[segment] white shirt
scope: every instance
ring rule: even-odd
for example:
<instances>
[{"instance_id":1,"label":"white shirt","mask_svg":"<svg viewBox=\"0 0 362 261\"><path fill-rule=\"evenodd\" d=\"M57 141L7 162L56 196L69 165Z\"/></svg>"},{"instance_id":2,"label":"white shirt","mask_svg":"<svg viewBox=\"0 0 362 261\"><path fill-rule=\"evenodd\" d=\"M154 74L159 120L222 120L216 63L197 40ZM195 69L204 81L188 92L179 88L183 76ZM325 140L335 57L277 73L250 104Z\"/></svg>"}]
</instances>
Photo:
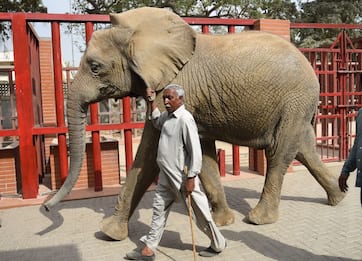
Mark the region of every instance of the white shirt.
<instances>
[{"instance_id":1,"label":"white shirt","mask_svg":"<svg viewBox=\"0 0 362 261\"><path fill-rule=\"evenodd\" d=\"M184 167L187 166L188 172L188 177L194 177L200 173L202 164L202 155L200 141L196 124L193 117L190 112L186 110L184 104L177 109L177 110L170 114L166 111L161 113L157 107L152 113L152 119L153 125L161 131L158 148L157 161L159 168L166 174L177 184L181 184L184 173Z\"/></svg>"}]
</instances>

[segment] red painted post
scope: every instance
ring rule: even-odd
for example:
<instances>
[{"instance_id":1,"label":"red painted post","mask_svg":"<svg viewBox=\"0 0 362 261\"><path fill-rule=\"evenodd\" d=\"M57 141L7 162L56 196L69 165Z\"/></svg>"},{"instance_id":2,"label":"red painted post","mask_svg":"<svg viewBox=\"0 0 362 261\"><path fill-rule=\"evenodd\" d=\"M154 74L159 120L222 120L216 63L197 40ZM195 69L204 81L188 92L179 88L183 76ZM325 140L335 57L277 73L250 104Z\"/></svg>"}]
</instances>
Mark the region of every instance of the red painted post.
<instances>
[{"instance_id":1,"label":"red painted post","mask_svg":"<svg viewBox=\"0 0 362 261\"><path fill-rule=\"evenodd\" d=\"M237 145L233 145L232 147L233 151L232 156L233 154L233 175L237 176L240 175L240 153L239 146Z\"/></svg>"},{"instance_id":2,"label":"red painted post","mask_svg":"<svg viewBox=\"0 0 362 261\"><path fill-rule=\"evenodd\" d=\"M56 107L56 111L57 127L66 127L64 116L64 95L63 91L62 70L62 57L61 53L60 30L60 22L52 22L51 26L52 32L52 51L53 57L54 77L55 99ZM58 136L58 141L59 163L61 183L63 184L68 174L68 161L66 137L66 133L59 133Z\"/></svg>"},{"instance_id":3,"label":"red painted post","mask_svg":"<svg viewBox=\"0 0 362 261\"><path fill-rule=\"evenodd\" d=\"M16 129L16 111L14 109L16 105L16 104L14 105L15 98L14 100L15 92L14 94L15 90L13 82L13 79L12 70L9 70L8 75L9 79L10 93L10 100L11 116L12 118L11 123L12 129Z\"/></svg>"},{"instance_id":4,"label":"red painted post","mask_svg":"<svg viewBox=\"0 0 362 261\"><path fill-rule=\"evenodd\" d=\"M223 177L225 177L226 173L225 156L225 150L222 149L218 149L218 160L220 176Z\"/></svg>"},{"instance_id":5,"label":"red painted post","mask_svg":"<svg viewBox=\"0 0 362 261\"><path fill-rule=\"evenodd\" d=\"M228 28L228 33L233 34L231 33L235 33L235 26L233 25L229 25Z\"/></svg>"},{"instance_id":6,"label":"red painted post","mask_svg":"<svg viewBox=\"0 0 362 261\"><path fill-rule=\"evenodd\" d=\"M100 133L99 131L92 131L92 153L93 157L94 179L94 190L97 191L102 191L103 189L102 179L101 156ZM91 124L93 125L97 125L99 123L98 118L98 103L95 103L90 105L91 120ZM86 22L85 26L86 30L86 40L87 44L90 39L94 29L93 28L93 23L91 22Z\"/></svg>"},{"instance_id":7,"label":"red painted post","mask_svg":"<svg viewBox=\"0 0 362 261\"><path fill-rule=\"evenodd\" d=\"M29 49L28 47L30 43L28 35L28 28L25 17L25 13L18 13L13 15L12 23L14 58L14 63L16 79L16 104L18 117L19 151L21 164L20 164L22 191L22 195L24 199L37 198L39 182L35 156L36 152L33 142L33 138L32 131L34 123L34 119L32 97L32 88L33 90L31 75L30 47Z\"/></svg>"},{"instance_id":8,"label":"red painted post","mask_svg":"<svg viewBox=\"0 0 362 261\"><path fill-rule=\"evenodd\" d=\"M133 159L132 138L132 129L124 129L124 133L125 151L126 171L127 176L129 171L130 170L133 163ZM130 123L131 121L131 110L130 97L126 97L122 99L123 109L123 122L126 123Z\"/></svg>"},{"instance_id":9,"label":"red painted post","mask_svg":"<svg viewBox=\"0 0 362 261\"><path fill-rule=\"evenodd\" d=\"M207 25L202 25L202 33L204 34L208 34L209 32L209 26Z\"/></svg>"},{"instance_id":10,"label":"red painted post","mask_svg":"<svg viewBox=\"0 0 362 261\"><path fill-rule=\"evenodd\" d=\"M342 61L341 62L341 68L338 69L344 71L348 70L349 59L348 56L348 50L347 35L345 30L342 31L342 32L340 45ZM348 90L348 79L349 75L345 73L340 74L341 80L341 85L339 86L343 86L344 90L342 91L343 95L344 104L348 104L348 98L346 94L352 90ZM342 144L341 143L343 152L342 156L345 160L347 158L349 153L348 144L348 139L344 137ZM346 133L347 127L346 128L347 123L346 110L344 112L344 122L340 123L344 125L345 131L344 133Z\"/></svg>"}]
</instances>

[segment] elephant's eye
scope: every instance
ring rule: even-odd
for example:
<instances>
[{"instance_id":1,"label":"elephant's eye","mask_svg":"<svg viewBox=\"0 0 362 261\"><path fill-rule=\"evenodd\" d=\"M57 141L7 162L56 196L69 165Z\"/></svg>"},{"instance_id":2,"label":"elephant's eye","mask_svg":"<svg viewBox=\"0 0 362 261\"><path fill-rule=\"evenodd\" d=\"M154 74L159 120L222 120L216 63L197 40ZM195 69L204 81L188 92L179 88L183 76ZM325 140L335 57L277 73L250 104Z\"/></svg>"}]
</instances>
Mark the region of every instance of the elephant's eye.
<instances>
[{"instance_id":1,"label":"elephant's eye","mask_svg":"<svg viewBox=\"0 0 362 261\"><path fill-rule=\"evenodd\" d=\"M99 63L95 62L91 62L90 64L90 68L91 70L94 74L98 74L100 70L101 66Z\"/></svg>"}]
</instances>

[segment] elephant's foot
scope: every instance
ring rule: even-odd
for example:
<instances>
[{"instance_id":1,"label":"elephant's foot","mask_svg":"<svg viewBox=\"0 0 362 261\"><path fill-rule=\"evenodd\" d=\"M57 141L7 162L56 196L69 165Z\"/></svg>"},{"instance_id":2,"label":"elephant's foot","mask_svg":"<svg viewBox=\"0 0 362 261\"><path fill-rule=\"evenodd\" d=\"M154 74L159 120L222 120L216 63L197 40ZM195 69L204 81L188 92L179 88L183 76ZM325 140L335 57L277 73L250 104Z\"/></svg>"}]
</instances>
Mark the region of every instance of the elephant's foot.
<instances>
[{"instance_id":1,"label":"elephant's foot","mask_svg":"<svg viewBox=\"0 0 362 261\"><path fill-rule=\"evenodd\" d=\"M235 219L234 215L230 208L226 208L228 209L224 209L216 211L215 211L212 213L214 221L217 226L223 226L233 224Z\"/></svg>"},{"instance_id":2,"label":"elephant's foot","mask_svg":"<svg viewBox=\"0 0 362 261\"><path fill-rule=\"evenodd\" d=\"M256 207L249 212L248 217L249 222L253 223L258 225L275 223L278 220L279 216L279 210L277 206L275 207L268 207L266 203L261 203L259 202Z\"/></svg>"},{"instance_id":3,"label":"elephant's foot","mask_svg":"<svg viewBox=\"0 0 362 261\"><path fill-rule=\"evenodd\" d=\"M119 216L113 215L111 216L103 219L100 225L100 228L102 232L111 238L115 240L121 240L125 239L128 235L128 223L122 223L120 220Z\"/></svg>"},{"instance_id":4,"label":"elephant's foot","mask_svg":"<svg viewBox=\"0 0 362 261\"><path fill-rule=\"evenodd\" d=\"M327 191L328 201L328 205L335 206L341 201L343 200L346 195L346 193L342 192L338 189L328 193Z\"/></svg>"}]
</instances>

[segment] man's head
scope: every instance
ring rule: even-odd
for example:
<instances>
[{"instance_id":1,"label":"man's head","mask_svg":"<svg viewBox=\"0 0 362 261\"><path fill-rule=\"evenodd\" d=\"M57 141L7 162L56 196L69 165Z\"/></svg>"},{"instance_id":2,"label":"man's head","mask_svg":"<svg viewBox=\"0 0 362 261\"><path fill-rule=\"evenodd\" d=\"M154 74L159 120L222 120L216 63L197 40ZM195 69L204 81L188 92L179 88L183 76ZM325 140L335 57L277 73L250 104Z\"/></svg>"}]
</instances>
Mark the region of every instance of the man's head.
<instances>
[{"instance_id":1,"label":"man's head","mask_svg":"<svg viewBox=\"0 0 362 261\"><path fill-rule=\"evenodd\" d=\"M169 84L171 85L166 86L163 93L163 99L166 110L170 113L171 113L178 109L184 102L184 91L182 87L178 85L174 84Z\"/></svg>"}]
</instances>

